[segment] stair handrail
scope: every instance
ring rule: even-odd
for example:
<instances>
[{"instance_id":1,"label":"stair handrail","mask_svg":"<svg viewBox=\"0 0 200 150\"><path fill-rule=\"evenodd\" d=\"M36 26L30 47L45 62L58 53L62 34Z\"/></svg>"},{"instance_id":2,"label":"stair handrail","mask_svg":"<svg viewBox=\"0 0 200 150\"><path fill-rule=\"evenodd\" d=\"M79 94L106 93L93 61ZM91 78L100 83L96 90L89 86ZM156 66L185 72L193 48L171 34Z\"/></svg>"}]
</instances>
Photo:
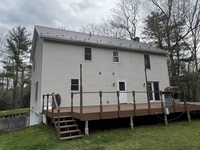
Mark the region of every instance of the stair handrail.
<instances>
[{"instance_id":1,"label":"stair handrail","mask_svg":"<svg viewBox=\"0 0 200 150\"><path fill-rule=\"evenodd\" d=\"M52 116L54 114L54 109L56 109L57 112L57 115L58 115L58 126L56 127L56 124L54 119L54 125L56 127L56 130L58 135L60 134L59 129L60 129L60 109L57 103L56 98L54 93L52 93ZM55 107L55 108L54 108Z\"/></svg>"},{"instance_id":2,"label":"stair handrail","mask_svg":"<svg viewBox=\"0 0 200 150\"><path fill-rule=\"evenodd\" d=\"M42 107L42 113L46 115L46 116L48 116L49 104L48 106L49 101L49 97L53 95L51 94L43 94L43 98ZM46 98L46 105L45 103L45 96ZM46 114L45 113L46 110ZM46 106L46 109L45 107Z\"/></svg>"}]
</instances>

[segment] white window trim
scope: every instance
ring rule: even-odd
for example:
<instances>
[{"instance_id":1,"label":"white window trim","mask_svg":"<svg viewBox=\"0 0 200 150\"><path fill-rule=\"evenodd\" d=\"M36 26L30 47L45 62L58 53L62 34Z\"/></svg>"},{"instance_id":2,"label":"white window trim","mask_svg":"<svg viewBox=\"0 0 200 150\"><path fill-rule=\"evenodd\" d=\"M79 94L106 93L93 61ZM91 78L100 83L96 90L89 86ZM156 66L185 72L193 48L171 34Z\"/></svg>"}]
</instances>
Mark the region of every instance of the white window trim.
<instances>
[{"instance_id":1,"label":"white window trim","mask_svg":"<svg viewBox=\"0 0 200 150\"><path fill-rule=\"evenodd\" d=\"M127 90L127 85L126 80L117 80L117 90L120 91L119 86L119 82L124 82L125 84L125 93Z\"/></svg>"}]
</instances>

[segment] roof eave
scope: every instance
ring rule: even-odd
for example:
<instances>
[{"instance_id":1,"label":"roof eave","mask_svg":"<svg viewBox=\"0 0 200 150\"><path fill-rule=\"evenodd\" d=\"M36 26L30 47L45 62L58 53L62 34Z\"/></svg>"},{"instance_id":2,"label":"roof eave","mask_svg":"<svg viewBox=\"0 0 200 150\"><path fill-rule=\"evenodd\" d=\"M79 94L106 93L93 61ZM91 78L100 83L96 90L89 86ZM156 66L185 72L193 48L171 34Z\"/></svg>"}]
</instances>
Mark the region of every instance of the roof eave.
<instances>
[{"instance_id":1,"label":"roof eave","mask_svg":"<svg viewBox=\"0 0 200 150\"><path fill-rule=\"evenodd\" d=\"M35 27L34 30L33 38L32 42L31 53L30 60L32 61L34 56L36 43L37 39L37 32Z\"/></svg>"},{"instance_id":2,"label":"roof eave","mask_svg":"<svg viewBox=\"0 0 200 150\"><path fill-rule=\"evenodd\" d=\"M131 48L120 46L110 45L112 44L107 45L99 43L95 43L86 41L82 41L75 39L77 40L69 39L57 38L49 36L41 35L39 36L42 37L44 39L54 41L64 42L71 43L75 43L81 45L90 45L99 47L110 48L114 48L126 50L134 50L136 52L141 52L148 53L157 54L166 55L169 53L165 51L152 51L145 49L139 49L141 50L131 47Z\"/></svg>"}]
</instances>

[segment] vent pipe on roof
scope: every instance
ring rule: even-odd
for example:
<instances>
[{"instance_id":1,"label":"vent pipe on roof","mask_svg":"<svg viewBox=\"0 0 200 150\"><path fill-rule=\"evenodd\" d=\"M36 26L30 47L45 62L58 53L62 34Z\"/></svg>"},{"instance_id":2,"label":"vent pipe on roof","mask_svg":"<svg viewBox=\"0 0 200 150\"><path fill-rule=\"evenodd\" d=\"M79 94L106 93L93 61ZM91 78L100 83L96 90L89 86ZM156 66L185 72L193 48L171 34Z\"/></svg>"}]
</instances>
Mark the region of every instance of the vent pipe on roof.
<instances>
[{"instance_id":1,"label":"vent pipe on roof","mask_svg":"<svg viewBox=\"0 0 200 150\"><path fill-rule=\"evenodd\" d=\"M89 37L91 37L91 31L89 34Z\"/></svg>"},{"instance_id":2,"label":"vent pipe on roof","mask_svg":"<svg viewBox=\"0 0 200 150\"><path fill-rule=\"evenodd\" d=\"M139 42L140 42L140 38L138 37L136 37L132 40Z\"/></svg>"}]
</instances>

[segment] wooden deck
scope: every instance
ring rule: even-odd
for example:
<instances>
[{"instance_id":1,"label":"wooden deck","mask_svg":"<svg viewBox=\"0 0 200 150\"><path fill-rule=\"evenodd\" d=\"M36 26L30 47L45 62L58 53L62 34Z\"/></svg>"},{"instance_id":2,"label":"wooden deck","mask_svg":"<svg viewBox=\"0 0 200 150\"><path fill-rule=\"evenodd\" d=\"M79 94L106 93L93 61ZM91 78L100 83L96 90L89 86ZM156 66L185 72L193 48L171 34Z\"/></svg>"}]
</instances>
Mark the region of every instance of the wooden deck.
<instances>
[{"instance_id":1,"label":"wooden deck","mask_svg":"<svg viewBox=\"0 0 200 150\"><path fill-rule=\"evenodd\" d=\"M81 97L80 100L80 106L74 106L73 103L73 95L72 93L71 106L69 107L58 107L55 96L55 94L51 94L43 95L43 106L42 110L45 115L53 120L55 128L60 139L64 138L64 139L80 137L81 136L79 131L79 135L73 136L71 133L75 131L72 129L68 129L73 125L68 125L62 124L63 121L59 119L71 117L73 119L69 120L63 120L66 122L76 121L74 119L80 120L85 122L85 134L88 135L89 133L89 129L88 122L94 120L112 119L119 118L130 118L130 126L133 131L134 126L133 121L133 117L141 116L158 115L163 115L165 124L167 125L168 123L167 115L169 114L176 113L186 113L187 115L188 121L191 122L190 112L195 111L200 111L200 102L185 102L187 101L181 102L178 106L173 100L173 106L167 107L166 106L165 102L163 102L162 97L162 95L161 97L161 101L157 102L153 102L147 101L149 103L136 103L135 100L135 92L131 92L133 93L133 103L127 104L123 104L119 103L119 92L117 92L117 95L118 99L117 104L112 104L114 105L109 104L105 105L102 104L102 94L100 91L100 105L87 106L83 106L82 99ZM47 104L49 104L50 97L52 97L52 106L56 108L54 109L48 109L48 105ZM61 137L62 133L63 132L70 132L70 134L70 135L66 135L66 137ZM66 127L66 131L61 131L62 127ZM76 123L72 126L76 126L78 131L78 125ZM59 118L57 122L55 122L55 118ZM47 107L46 108L47 110L44 109L45 103ZM46 102L45 102L44 102L45 97L47 98ZM160 96L162 93L163 92L160 92Z\"/></svg>"},{"instance_id":2,"label":"wooden deck","mask_svg":"<svg viewBox=\"0 0 200 150\"><path fill-rule=\"evenodd\" d=\"M60 107L60 115L66 115L71 114L74 118L82 121L99 120L104 119L121 118L125 117L144 116L149 115L164 114L164 107L163 103L159 102L152 102L150 105L150 110L148 104L148 103L139 104L135 104L135 107L133 104L107 105L102 105L102 107L98 106L83 106L82 110L82 114L81 111L80 107L74 106L73 108L73 112L71 107ZM169 113L186 112L196 111L200 111L200 102L187 102L186 106L182 101L179 106L176 106L168 107ZM49 110L48 112L44 110L44 114L51 118L54 116L58 115L55 110Z\"/></svg>"}]
</instances>

